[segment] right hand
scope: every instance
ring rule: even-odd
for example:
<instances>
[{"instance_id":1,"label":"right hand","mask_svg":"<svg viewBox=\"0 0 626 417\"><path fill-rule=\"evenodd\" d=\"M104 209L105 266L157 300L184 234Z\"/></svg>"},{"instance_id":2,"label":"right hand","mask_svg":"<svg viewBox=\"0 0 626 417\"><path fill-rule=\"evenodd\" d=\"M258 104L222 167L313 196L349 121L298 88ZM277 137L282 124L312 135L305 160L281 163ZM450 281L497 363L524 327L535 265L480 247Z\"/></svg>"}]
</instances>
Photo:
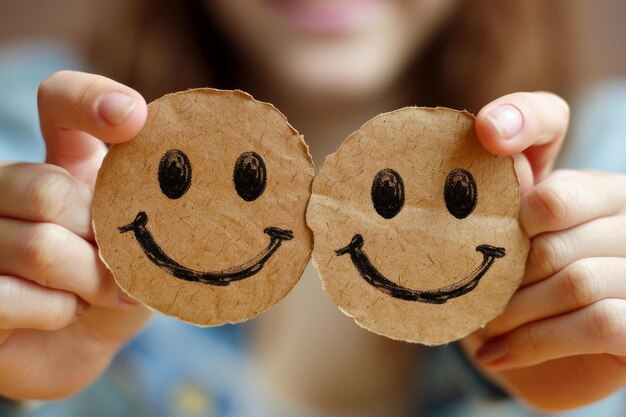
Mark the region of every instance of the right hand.
<instances>
[{"instance_id":1,"label":"right hand","mask_svg":"<svg viewBox=\"0 0 626 417\"><path fill-rule=\"evenodd\" d=\"M104 371L119 348L140 329L150 316L149 311L123 294L99 258L91 224L91 204L95 178L107 149L101 141L119 143L132 139L143 128L147 115L147 106L140 93L106 78L89 74L64 71L53 75L43 82L39 89L38 103L41 128L47 147L47 164L0 163L0 395L16 399L47 399L67 396L83 388Z\"/></svg>"}]
</instances>

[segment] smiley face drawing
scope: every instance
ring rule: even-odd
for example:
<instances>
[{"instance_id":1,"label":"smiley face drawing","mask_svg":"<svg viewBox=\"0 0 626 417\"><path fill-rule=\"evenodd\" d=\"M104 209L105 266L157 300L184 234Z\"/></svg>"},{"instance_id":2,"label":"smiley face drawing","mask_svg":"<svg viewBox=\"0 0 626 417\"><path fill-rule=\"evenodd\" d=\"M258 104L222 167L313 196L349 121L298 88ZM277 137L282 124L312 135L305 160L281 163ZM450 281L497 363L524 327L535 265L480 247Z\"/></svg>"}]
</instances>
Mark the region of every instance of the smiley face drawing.
<instances>
[{"instance_id":1,"label":"smiley face drawing","mask_svg":"<svg viewBox=\"0 0 626 417\"><path fill-rule=\"evenodd\" d=\"M98 175L93 204L93 222L101 257L110 269L119 285L132 296L154 309L194 324L208 326L244 321L264 311L283 298L297 282L309 260L312 244L311 234L304 221L313 175L312 160L302 139L273 106L259 102L244 92L198 89L169 95L150 103L148 120L142 132L131 141L111 148Z\"/></svg>"},{"instance_id":2,"label":"smiley face drawing","mask_svg":"<svg viewBox=\"0 0 626 417\"><path fill-rule=\"evenodd\" d=\"M511 158L492 155L483 148L474 134L474 118L469 113L440 108L405 108L375 117L346 139L334 154L329 156L315 178L306 219L314 234L313 261L319 272L325 291L341 309L363 327L390 338L432 345L446 343L460 338L477 329L501 312L521 280L530 243L518 222L519 186Z\"/></svg>"}]
</instances>

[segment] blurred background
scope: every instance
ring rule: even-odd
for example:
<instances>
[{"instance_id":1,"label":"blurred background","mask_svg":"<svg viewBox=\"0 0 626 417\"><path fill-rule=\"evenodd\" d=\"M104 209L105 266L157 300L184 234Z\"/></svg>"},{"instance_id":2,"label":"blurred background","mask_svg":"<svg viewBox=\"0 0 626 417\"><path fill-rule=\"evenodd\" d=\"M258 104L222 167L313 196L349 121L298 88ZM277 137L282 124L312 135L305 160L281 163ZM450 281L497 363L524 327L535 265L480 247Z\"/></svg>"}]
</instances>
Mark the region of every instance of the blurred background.
<instances>
[{"instance_id":1,"label":"blurred background","mask_svg":"<svg viewBox=\"0 0 626 417\"><path fill-rule=\"evenodd\" d=\"M84 55L91 47L102 22L119 23L120 17L131 18L132 14L127 11L136 7L137 1L111 0L104 2L93 0L3 0L1 5L0 24L0 45L4 48L9 47L16 43L39 41L58 41ZM586 74L590 82L613 77L621 77L626 75L626 54L621 47L625 35L624 20L626 16L626 3L619 0L598 0L591 2L584 0L570 0L571 8L582 11L578 15L579 55L584 64Z\"/></svg>"}]
</instances>

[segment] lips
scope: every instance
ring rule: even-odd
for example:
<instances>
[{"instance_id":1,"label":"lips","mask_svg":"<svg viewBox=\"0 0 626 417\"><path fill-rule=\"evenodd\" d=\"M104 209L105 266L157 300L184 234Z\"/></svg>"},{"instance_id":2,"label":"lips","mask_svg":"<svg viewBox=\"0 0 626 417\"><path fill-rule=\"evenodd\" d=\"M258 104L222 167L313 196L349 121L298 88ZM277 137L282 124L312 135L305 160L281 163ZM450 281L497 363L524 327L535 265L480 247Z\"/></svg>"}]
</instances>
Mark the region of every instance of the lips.
<instances>
[{"instance_id":1,"label":"lips","mask_svg":"<svg viewBox=\"0 0 626 417\"><path fill-rule=\"evenodd\" d=\"M484 255L480 265L465 278L451 285L431 290L415 290L398 285L381 274L371 262L363 249L364 240L361 234L355 234L350 243L344 247L335 251L338 257L349 253L353 264L363 279L378 290L394 298L409 301L414 301L432 304L444 304L450 299L459 297L472 291L478 284L496 260L505 256L506 252L504 248L483 244L476 247L476 251Z\"/></svg>"},{"instance_id":2,"label":"lips","mask_svg":"<svg viewBox=\"0 0 626 417\"><path fill-rule=\"evenodd\" d=\"M366 26L379 15L386 3L384 0L361 0L321 1L315 0L311 1L295 0L265 0L265 4L289 26L301 32L324 35L347 33Z\"/></svg>"},{"instance_id":3,"label":"lips","mask_svg":"<svg viewBox=\"0 0 626 417\"><path fill-rule=\"evenodd\" d=\"M169 257L156 242L147 226L149 216L141 210L132 223L118 228L121 233L132 231L137 241L148 259L157 266L165 270L173 276L182 280L218 286L227 286L232 282L247 278L259 272L265 264L279 248L283 242L293 239L293 231L270 226L263 231L271 238L268 246L248 261L234 267L213 272L197 271L181 265Z\"/></svg>"}]
</instances>

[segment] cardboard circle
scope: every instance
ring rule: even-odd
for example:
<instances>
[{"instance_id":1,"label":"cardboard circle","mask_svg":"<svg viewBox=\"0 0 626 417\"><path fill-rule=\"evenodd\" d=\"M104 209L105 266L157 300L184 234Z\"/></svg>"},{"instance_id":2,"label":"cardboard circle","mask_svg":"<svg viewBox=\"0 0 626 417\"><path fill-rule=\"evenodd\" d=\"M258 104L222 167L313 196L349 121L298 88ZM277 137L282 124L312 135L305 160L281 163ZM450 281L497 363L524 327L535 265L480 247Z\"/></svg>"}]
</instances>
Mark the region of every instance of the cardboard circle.
<instances>
[{"instance_id":1,"label":"cardboard circle","mask_svg":"<svg viewBox=\"0 0 626 417\"><path fill-rule=\"evenodd\" d=\"M313 175L313 164L306 144L281 113L269 104L258 102L244 92L198 89L163 96L149 105L148 121L139 135L127 143L112 146L98 174L93 203L93 224L102 259L111 270L118 284L133 297L158 311L196 325L210 326L244 321L262 312L283 298L299 279L310 257L312 238L304 220Z\"/></svg>"},{"instance_id":2,"label":"cardboard circle","mask_svg":"<svg viewBox=\"0 0 626 417\"><path fill-rule=\"evenodd\" d=\"M405 108L375 117L346 139L333 155L328 157L313 181L313 189L307 213L307 222L314 235L313 261L319 272L325 291L343 311L363 327L390 338L433 345L446 343L460 338L477 329L501 312L521 280L530 243L518 222L519 200L519 185L511 157L500 157L486 152L474 133L474 118L470 113L441 108Z\"/></svg>"}]
</instances>

